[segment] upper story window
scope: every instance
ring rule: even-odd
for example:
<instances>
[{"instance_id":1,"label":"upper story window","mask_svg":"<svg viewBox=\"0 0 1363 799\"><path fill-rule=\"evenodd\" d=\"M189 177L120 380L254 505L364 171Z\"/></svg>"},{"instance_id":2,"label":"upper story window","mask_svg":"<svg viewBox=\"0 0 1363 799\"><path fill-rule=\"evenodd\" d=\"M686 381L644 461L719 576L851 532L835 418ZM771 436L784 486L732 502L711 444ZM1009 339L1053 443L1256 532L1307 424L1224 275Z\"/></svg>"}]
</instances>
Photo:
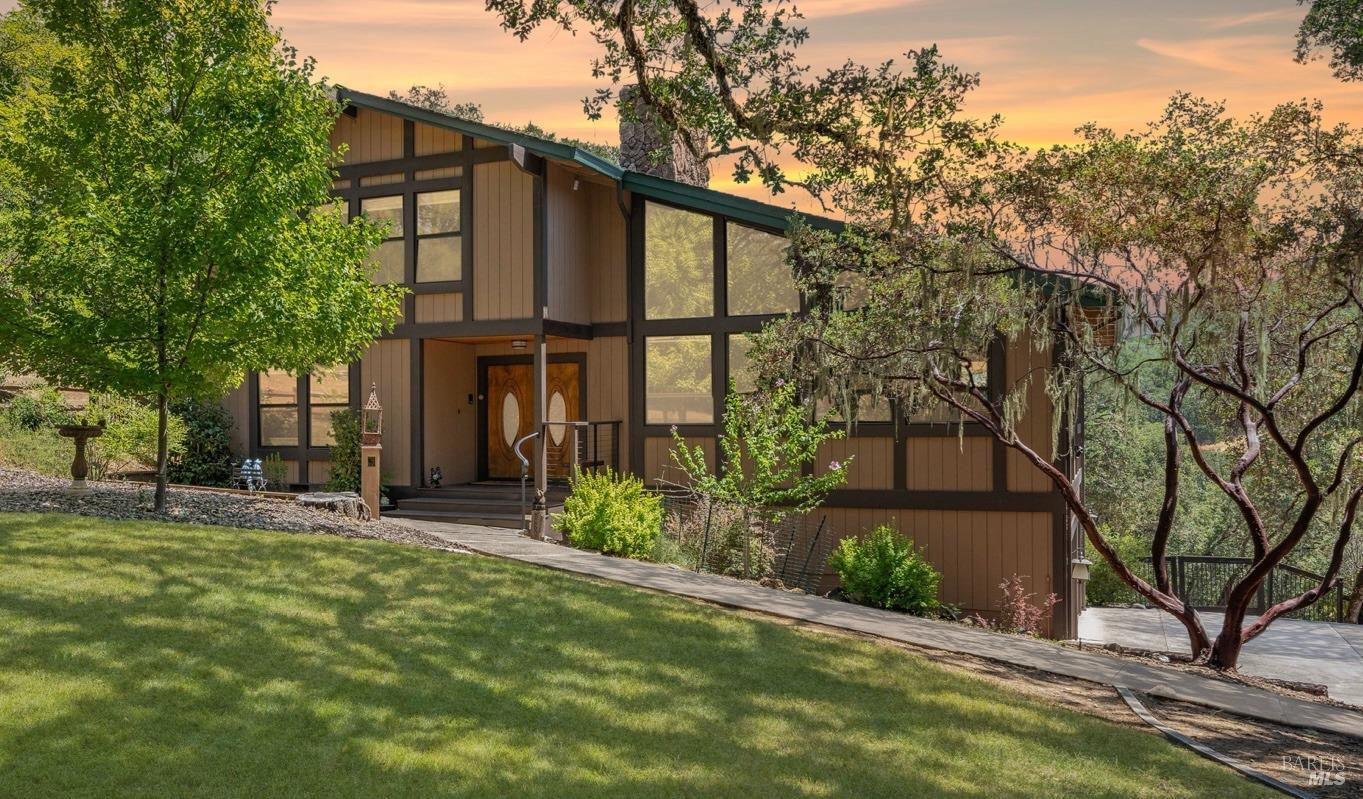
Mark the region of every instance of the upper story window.
<instances>
[{"instance_id":1,"label":"upper story window","mask_svg":"<svg viewBox=\"0 0 1363 799\"><path fill-rule=\"evenodd\" d=\"M258 377L259 395L259 437L261 446L298 446L298 379L285 372L276 370L261 372Z\"/></svg>"},{"instance_id":2,"label":"upper story window","mask_svg":"<svg viewBox=\"0 0 1363 799\"><path fill-rule=\"evenodd\" d=\"M456 189L421 193L416 194L417 225L416 236L417 258L416 282L455 281L462 279L462 255L460 221L461 202L460 191Z\"/></svg>"},{"instance_id":3,"label":"upper story window","mask_svg":"<svg viewBox=\"0 0 1363 799\"><path fill-rule=\"evenodd\" d=\"M360 213L375 222L389 222L387 238L375 251L376 271L372 278L375 283L401 283L405 279L404 198L400 195L362 198L360 202Z\"/></svg>"},{"instance_id":4,"label":"upper story window","mask_svg":"<svg viewBox=\"0 0 1363 799\"><path fill-rule=\"evenodd\" d=\"M343 364L319 370L311 376L309 382L309 445L313 447L327 447L335 444L332 426L332 414L339 410L348 409L350 402L349 366Z\"/></svg>"},{"instance_id":5,"label":"upper story window","mask_svg":"<svg viewBox=\"0 0 1363 799\"><path fill-rule=\"evenodd\" d=\"M786 259L788 242L784 237L728 221L726 229L727 277L727 314L732 315L748 315L796 312L800 307L800 296Z\"/></svg>"},{"instance_id":6,"label":"upper story window","mask_svg":"<svg viewBox=\"0 0 1363 799\"><path fill-rule=\"evenodd\" d=\"M645 316L649 319L666 319L714 316L714 229L712 217L650 202L645 205Z\"/></svg>"}]
</instances>

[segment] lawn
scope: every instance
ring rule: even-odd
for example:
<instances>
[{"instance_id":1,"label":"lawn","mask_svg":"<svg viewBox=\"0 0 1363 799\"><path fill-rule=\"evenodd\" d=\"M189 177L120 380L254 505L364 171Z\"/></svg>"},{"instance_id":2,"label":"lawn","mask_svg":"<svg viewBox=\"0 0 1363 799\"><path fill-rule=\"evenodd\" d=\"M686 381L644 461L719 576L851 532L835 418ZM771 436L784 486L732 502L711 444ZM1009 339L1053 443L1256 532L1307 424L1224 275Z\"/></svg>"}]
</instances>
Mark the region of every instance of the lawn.
<instances>
[{"instance_id":1,"label":"lawn","mask_svg":"<svg viewBox=\"0 0 1363 799\"><path fill-rule=\"evenodd\" d=\"M1137 797L1269 796L1238 776L1151 735L1019 697L889 647L784 626L671 598L485 558L368 541L162 524L116 523L66 516L0 515L0 796L128 797L663 796L722 797L1088 796Z\"/></svg>"}]
</instances>

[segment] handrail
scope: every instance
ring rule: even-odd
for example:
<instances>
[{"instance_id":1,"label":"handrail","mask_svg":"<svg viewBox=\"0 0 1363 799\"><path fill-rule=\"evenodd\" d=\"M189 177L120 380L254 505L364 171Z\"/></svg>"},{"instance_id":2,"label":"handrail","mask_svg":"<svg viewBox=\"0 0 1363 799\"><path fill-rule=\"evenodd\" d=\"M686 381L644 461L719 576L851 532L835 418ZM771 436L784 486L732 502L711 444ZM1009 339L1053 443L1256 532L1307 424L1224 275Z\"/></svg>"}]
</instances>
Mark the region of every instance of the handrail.
<instances>
[{"instance_id":1,"label":"handrail","mask_svg":"<svg viewBox=\"0 0 1363 799\"><path fill-rule=\"evenodd\" d=\"M523 443L539 435L539 431L534 431L517 440L513 446L513 451L521 463L521 491L520 518L523 528L528 531L527 518L526 491L530 465L530 460L520 451Z\"/></svg>"}]
</instances>

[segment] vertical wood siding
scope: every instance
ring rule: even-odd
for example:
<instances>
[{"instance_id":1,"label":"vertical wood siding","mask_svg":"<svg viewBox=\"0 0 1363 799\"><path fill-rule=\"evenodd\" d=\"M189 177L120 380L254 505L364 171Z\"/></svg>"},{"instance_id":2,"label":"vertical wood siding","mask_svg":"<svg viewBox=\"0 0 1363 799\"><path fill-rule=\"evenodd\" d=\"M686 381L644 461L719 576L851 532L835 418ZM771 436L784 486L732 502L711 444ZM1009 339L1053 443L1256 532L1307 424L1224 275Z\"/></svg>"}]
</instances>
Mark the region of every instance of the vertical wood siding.
<instances>
[{"instance_id":1,"label":"vertical wood siding","mask_svg":"<svg viewBox=\"0 0 1363 799\"><path fill-rule=\"evenodd\" d=\"M1027 411L1019 426L1019 437L1045 458L1052 459L1052 404L1046 392L1044 374L1030 371L1046 365L1051 357L1050 350L1039 352L1032 345L1029 337L1025 335L1009 347L1006 357L1006 381L1010 388L1019 385L1031 375L1027 390ZM1018 452L1008 449L1008 489L1012 491L1031 492L1045 492L1054 490L1054 484Z\"/></svg>"},{"instance_id":2,"label":"vertical wood siding","mask_svg":"<svg viewBox=\"0 0 1363 799\"><path fill-rule=\"evenodd\" d=\"M625 321L627 317L627 225L618 203L616 192L611 188L594 184L587 187L589 195L589 284L592 322L612 322Z\"/></svg>"},{"instance_id":3,"label":"vertical wood siding","mask_svg":"<svg viewBox=\"0 0 1363 799\"><path fill-rule=\"evenodd\" d=\"M419 156L434 155L455 152L462 148L462 140L460 134L453 131L417 122L414 126L414 155Z\"/></svg>"},{"instance_id":4,"label":"vertical wood siding","mask_svg":"<svg viewBox=\"0 0 1363 799\"><path fill-rule=\"evenodd\" d=\"M329 481L331 472L331 465L329 461L321 460L309 460L309 476L308 483L311 485L320 486L324 485Z\"/></svg>"},{"instance_id":5,"label":"vertical wood siding","mask_svg":"<svg viewBox=\"0 0 1363 799\"><path fill-rule=\"evenodd\" d=\"M592 322L589 292L589 242L595 232L590 225L589 200L586 181L579 181L578 191L573 190L574 174L558 165L551 163L548 170L546 185L547 221L546 233L549 319L585 324Z\"/></svg>"},{"instance_id":6,"label":"vertical wood siding","mask_svg":"<svg viewBox=\"0 0 1363 799\"><path fill-rule=\"evenodd\" d=\"M909 490L988 491L992 489L993 438L976 437L958 438L913 437L906 439L907 476Z\"/></svg>"},{"instance_id":7,"label":"vertical wood siding","mask_svg":"<svg viewBox=\"0 0 1363 799\"><path fill-rule=\"evenodd\" d=\"M474 250L474 318L479 320L533 318L533 239L533 179L508 162L477 165L474 169L473 222Z\"/></svg>"},{"instance_id":8,"label":"vertical wood siding","mask_svg":"<svg viewBox=\"0 0 1363 799\"><path fill-rule=\"evenodd\" d=\"M391 484L399 486L412 486L411 463L411 440L412 430L410 341L404 339L388 339L375 342L361 360L361 383L365 397L371 384L377 385L379 399L384 411L382 469L391 476Z\"/></svg>"},{"instance_id":9,"label":"vertical wood siding","mask_svg":"<svg viewBox=\"0 0 1363 799\"><path fill-rule=\"evenodd\" d=\"M644 439L644 469L642 477L647 484L654 484L659 482L682 483L682 474L673 463L671 455L673 440L669 437L649 437ZM715 466L715 441L713 437L687 437L683 440L690 449L700 445L704 450L709 467L713 470Z\"/></svg>"},{"instance_id":10,"label":"vertical wood siding","mask_svg":"<svg viewBox=\"0 0 1363 799\"><path fill-rule=\"evenodd\" d=\"M359 108L355 118L343 114L339 117L331 135L331 143L334 150L344 144L349 146L342 163L350 165L398 159L403 157L403 120L396 116Z\"/></svg>"},{"instance_id":11,"label":"vertical wood siding","mask_svg":"<svg viewBox=\"0 0 1363 799\"><path fill-rule=\"evenodd\" d=\"M619 431L619 449L620 467L623 471L629 468L629 432L630 428L628 414L629 382L629 352L628 341L624 336L592 339L587 349L587 399L589 420L601 421L618 420L622 422Z\"/></svg>"},{"instance_id":12,"label":"vertical wood siding","mask_svg":"<svg viewBox=\"0 0 1363 799\"><path fill-rule=\"evenodd\" d=\"M463 296L460 292L447 293L421 294L415 296L414 301L415 322L420 323L463 321Z\"/></svg>"},{"instance_id":13,"label":"vertical wood siding","mask_svg":"<svg viewBox=\"0 0 1363 799\"><path fill-rule=\"evenodd\" d=\"M814 467L817 474L825 474L831 461L846 462L852 460L845 489L886 489L894 487L894 442L892 438L852 437L826 442L820 446Z\"/></svg>"},{"instance_id":14,"label":"vertical wood siding","mask_svg":"<svg viewBox=\"0 0 1363 799\"><path fill-rule=\"evenodd\" d=\"M477 478L477 403L469 403L469 397L477 394L477 378L475 349L472 345L428 339L424 344L423 350L424 470L427 474L432 466L441 466L445 485L471 482Z\"/></svg>"}]
</instances>

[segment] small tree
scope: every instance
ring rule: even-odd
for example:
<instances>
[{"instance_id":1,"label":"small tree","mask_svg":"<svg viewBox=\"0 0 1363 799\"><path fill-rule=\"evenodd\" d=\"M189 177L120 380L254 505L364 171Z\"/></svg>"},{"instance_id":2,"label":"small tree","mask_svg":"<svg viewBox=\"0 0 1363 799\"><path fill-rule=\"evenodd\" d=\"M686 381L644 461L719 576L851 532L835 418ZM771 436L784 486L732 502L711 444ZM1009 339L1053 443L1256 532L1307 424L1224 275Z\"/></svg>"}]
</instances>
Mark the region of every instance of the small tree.
<instances>
[{"instance_id":1,"label":"small tree","mask_svg":"<svg viewBox=\"0 0 1363 799\"><path fill-rule=\"evenodd\" d=\"M333 443L330 449L330 476L326 487L328 491L339 492L359 492L361 488L361 453L362 437L360 412L352 409L334 411L331 416Z\"/></svg>"},{"instance_id":2,"label":"small tree","mask_svg":"<svg viewBox=\"0 0 1363 799\"><path fill-rule=\"evenodd\" d=\"M811 424L808 411L797 401L794 386L780 381L771 390L740 394L730 381L723 418L723 428L718 439L721 469L712 472L702 447L689 447L674 425L672 460L686 475L693 490L709 498L754 511L770 521L815 509L830 491L845 483L852 460L831 462L822 475L805 474L805 468L816 460L821 443L843 437L844 432L817 421Z\"/></svg>"},{"instance_id":3,"label":"small tree","mask_svg":"<svg viewBox=\"0 0 1363 799\"><path fill-rule=\"evenodd\" d=\"M7 187L0 206L0 366L37 373L53 383L157 398L159 421L155 507L164 510L168 460L167 421L173 400L218 397L241 382L247 370L284 369L296 374L353 359L397 317L401 287L372 286L365 263L383 231L328 211L336 157L329 138L339 107L311 61L300 60L269 24L270 3L198 0L169 4L152 0L30 0L21 6L60 47L49 73L30 70L0 106L0 177ZM26 61L10 60L0 74L25 71Z\"/></svg>"}]
</instances>

